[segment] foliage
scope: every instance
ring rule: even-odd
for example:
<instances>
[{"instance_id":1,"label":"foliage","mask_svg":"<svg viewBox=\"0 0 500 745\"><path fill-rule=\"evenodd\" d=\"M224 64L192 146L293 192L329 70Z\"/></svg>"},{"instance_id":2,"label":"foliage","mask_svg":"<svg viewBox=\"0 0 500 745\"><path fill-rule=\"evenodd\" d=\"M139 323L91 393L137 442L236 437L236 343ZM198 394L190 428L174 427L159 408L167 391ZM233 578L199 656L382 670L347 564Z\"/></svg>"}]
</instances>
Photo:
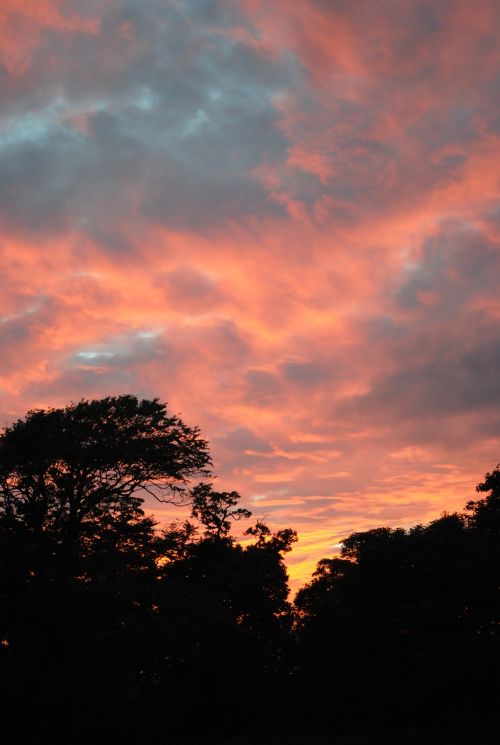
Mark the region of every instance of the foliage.
<instances>
[{"instance_id":1,"label":"foliage","mask_svg":"<svg viewBox=\"0 0 500 745\"><path fill-rule=\"evenodd\" d=\"M409 529L383 527L351 535L343 541L341 558L321 559L311 581L296 596L296 629L301 676L299 689L295 691L312 717L319 717L327 704L324 693L328 684L328 697L335 696L341 712L337 723L346 728L353 717L372 722L383 731L409 719L416 722L444 721L462 709L478 713L494 705L493 692L477 685L477 681L489 676L500 660L500 498L500 472L496 468L477 488L486 498L466 504L467 514L446 514L426 526L418 525ZM317 696L307 696L314 683ZM348 693L356 689L356 698Z\"/></svg>"},{"instance_id":2,"label":"foliage","mask_svg":"<svg viewBox=\"0 0 500 745\"><path fill-rule=\"evenodd\" d=\"M210 462L207 445L198 430L167 414L165 404L122 396L30 413L0 435L0 696L4 707L0 730L6 742L26 742L37 738L77 743L96 739L152 742L219 742L236 731L277 743L302 736L305 742L359 732L364 742L399 741L398 732L410 722L424 731L436 731L465 712L479 719L495 716L496 690L485 685L500 663L500 469L496 468L477 488L481 498L467 503L465 513L446 514L430 523L406 529L383 527L351 534L343 542L340 555L321 559L313 576L290 605L285 557L298 537L293 529L272 530L262 519L249 526L241 543L230 533L234 523L251 517L236 491L216 491L208 482ZM159 530L143 510L147 494L191 506L191 516Z\"/></svg>"},{"instance_id":3,"label":"foliage","mask_svg":"<svg viewBox=\"0 0 500 745\"><path fill-rule=\"evenodd\" d=\"M178 417L166 415L166 405L157 401L139 400L134 396L124 395L68 405L65 409L36 410L6 429L0 438L0 490L2 514L9 518L22 520L33 530L49 527L69 531L86 521L99 520L106 514L112 516L124 501L141 489L160 499L185 498L187 479L209 475L207 468L210 463L206 443L199 435L198 428L189 428Z\"/></svg>"},{"instance_id":4,"label":"foliage","mask_svg":"<svg viewBox=\"0 0 500 745\"><path fill-rule=\"evenodd\" d=\"M241 497L237 492L215 492L210 484L200 484L192 490L192 515L205 526L205 537L220 538L228 536L232 521L238 521L242 519L247 519L252 515L248 509L236 507Z\"/></svg>"},{"instance_id":5,"label":"foliage","mask_svg":"<svg viewBox=\"0 0 500 745\"><path fill-rule=\"evenodd\" d=\"M154 523L142 511L143 496L147 493L162 501L186 502L188 498L188 479L208 476L210 461L207 444L201 437L197 428L190 428L178 418L167 414L166 405L157 401L138 400L135 396L123 395L69 405L63 409L36 410L6 429L0 437L0 526L4 532L16 533L18 539L30 542L33 563L30 568L34 572L47 571L49 564L58 563L60 571L78 570L78 559L87 558L91 561L103 553L136 551L140 544L151 539Z\"/></svg>"},{"instance_id":6,"label":"foliage","mask_svg":"<svg viewBox=\"0 0 500 745\"><path fill-rule=\"evenodd\" d=\"M289 531L272 532L260 523L258 544L242 547L229 535L232 522L251 517L249 511L238 506L240 496L235 492L216 492L209 484L189 482L210 477L208 447L198 430L167 414L165 404L122 396L71 404L63 409L35 410L4 431L0 438L0 691L8 716L3 718L3 734L10 741L43 737L85 742L93 735L97 720L110 737L127 738L134 729L147 739L148 724L135 714L137 707L154 708L156 732L161 723L176 732L192 701L184 691L198 692L198 709L208 715L217 695L234 702L235 712L242 685L234 687L231 676L235 665L248 672L245 681L279 673L291 615L283 554L293 542ZM142 508L146 496L191 506L192 521L174 522L160 533ZM201 690L201 681L210 678L217 682L211 690ZM24 721L22 713L28 699L31 707L31 717ZM50 715L55 701L64 717ZM37 691L36 697L26 697L25 691ZM174 707L165 709L165 697Z\"/></svg>"}]
</instances>

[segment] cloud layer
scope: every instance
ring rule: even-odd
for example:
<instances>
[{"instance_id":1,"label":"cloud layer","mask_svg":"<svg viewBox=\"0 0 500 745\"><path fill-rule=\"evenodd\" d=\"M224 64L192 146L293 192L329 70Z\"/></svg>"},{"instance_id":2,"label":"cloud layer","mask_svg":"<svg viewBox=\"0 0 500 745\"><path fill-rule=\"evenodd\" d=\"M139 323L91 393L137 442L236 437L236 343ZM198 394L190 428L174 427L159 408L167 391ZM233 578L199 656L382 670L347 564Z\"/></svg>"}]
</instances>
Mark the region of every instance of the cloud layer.
<instances>
[{"instance_id":1,"label":"cloud layer","mask_svg":"<svg viewBox=\"0 0 500 745\"><path fill-rule=\"evenodd\" d=\"M149 1L4 0L0 13L0 261L1 417L7 423L31 407L64 404L67 400L124 392L163 398L191 424L199 424L210 441L221 487L240 489L249 507L276 527L296 526L302 538L290 562L293 576L299 581L351 531L382 524L407 525L461 506L482 474L500 459L500 197L499 10L495 0L426 2L297 0L293 2L190 0Z\"/></svg>"}]
</instances>

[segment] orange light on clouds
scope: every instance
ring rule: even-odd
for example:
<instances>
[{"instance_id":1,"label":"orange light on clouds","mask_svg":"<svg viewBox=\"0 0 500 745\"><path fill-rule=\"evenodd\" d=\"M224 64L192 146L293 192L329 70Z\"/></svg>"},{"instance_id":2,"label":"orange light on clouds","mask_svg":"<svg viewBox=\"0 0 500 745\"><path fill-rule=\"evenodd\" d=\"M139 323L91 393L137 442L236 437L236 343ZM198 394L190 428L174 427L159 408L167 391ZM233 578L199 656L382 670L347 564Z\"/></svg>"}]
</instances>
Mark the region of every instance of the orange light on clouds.
<instances>
[{"instance_id":1,"label":"orange light on clouds","mask_svg":"<svg viewBox=\"0 0 500 745\"><path fill-rule=\"evenodd\" d=\"M483 474L500 460L499 316L500 244L500 182L498 7L494 0L423 5L415 0L391 5L371 0L333 5L316 0L267 3L257 0L215 4L209 13L202 3L121 3L109 0L91 4L5 0L0 9L2 100L0 124L1 419L7 423L34 407L123 392L160 397L210 440L219 487L241 491L245 504L274 528L296 527L300 538L288 560L294 588L307 579L319 558L336 551L346 534L380 525L407 526L462 507ZM171 512L150 504L159 520Z\"/></svg>"}]
</instances>

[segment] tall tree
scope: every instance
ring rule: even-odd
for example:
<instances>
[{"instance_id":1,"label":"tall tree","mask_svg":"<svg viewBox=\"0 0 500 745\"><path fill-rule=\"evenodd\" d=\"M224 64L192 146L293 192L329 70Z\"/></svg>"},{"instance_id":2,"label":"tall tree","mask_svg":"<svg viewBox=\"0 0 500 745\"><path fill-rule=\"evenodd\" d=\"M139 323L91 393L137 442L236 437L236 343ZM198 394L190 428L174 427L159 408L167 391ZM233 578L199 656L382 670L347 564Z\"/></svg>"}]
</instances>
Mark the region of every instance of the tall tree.
<instances>
[{"instance_id":1,"label":"tall tree","mask_svg":"<svg viewBox=\"0 0 500 745\"><path fill-rule=\"evenodd\" d=\"M165 404L128 395L75 403L65 407L32 411L0 434L0 659L0 697L9 713L5 725L19 728L28 699L31 720L39 722L42 734L57 740L66 716L72 733L63 741L79 741L73 730L84 709L90 732L103 717L112 725L107 712L119 709L123 717L129 710L123 701L140 696L155 655L154 636L158 565L167 543L156 531L154 521L143 513L142 504L147 493L162 501L189 502L190 480L209 476L210 459L207 444L196 428L189 428L179 417L168 415ZM29 731L20 738L29 741L35 735ZM26 697L26 690L37 691L36 697ZM12 732L6 732L6 739L14 741Z\"/></svg>"},{"instance_id":2,"label":"tall tree","mask_svg":"<svg viewBox=\"0 0 500 745\"><path fill-rule=\"evenodd\" d=\"M196 427L191 429L178 417L167 414L166 405L158 400L139 400L131 394L89 401L83 400L65 407L30 411L25 418L6 428L0 436L0 527L3 533L27 531L33 546L53 543L49 551L61 554L66 560L99 538L101 547L103 535L108 542L121 537L130 542L134 529L138 534L153 527L140 508L147 493L160 500L181 503L189 499L189 479L209 477L210 460L207 444Z\"/></svg>"},{"instance_id":3,"label":"tall tree","mask_svg":"<svg viewBox=\"0 0 500 745\"><path fill-rule=\"evenodd\" d=\"M236 506L241 497L237 492L218 492L213 490L211 484L200 484L193 489L192 496L192 516L201 522L205 529L205 538L220 539L228 537L232 521L238 521L242 519L248 519L251 515L251 511Z\"/></svg>"}]
</instances>

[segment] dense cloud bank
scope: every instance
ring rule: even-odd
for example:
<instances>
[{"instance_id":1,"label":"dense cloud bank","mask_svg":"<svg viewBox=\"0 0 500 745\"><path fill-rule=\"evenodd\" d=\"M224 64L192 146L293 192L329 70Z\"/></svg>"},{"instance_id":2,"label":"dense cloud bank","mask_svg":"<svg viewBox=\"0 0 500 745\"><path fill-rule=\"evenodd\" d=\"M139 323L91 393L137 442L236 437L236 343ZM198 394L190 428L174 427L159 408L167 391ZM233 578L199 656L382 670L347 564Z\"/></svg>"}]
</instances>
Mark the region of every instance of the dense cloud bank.
<instances>
[{"instance_id":1,"label":"dense cloud bank","mask_svg":"<svg viewBox=\"0 0 500 745\"><path fill-rule=\"evenodd\" d=\"M499 214L498 7L494 0L390 3L386 2L189 2L6 0L0 10L0 135L1 417L8 422L30 407L119 391L169 398L172 407L200 423L212 443L221 481L242 491L248 503L279 526L292 520L304 533L293 572L303 577L325 545L333 548L351 530L376 525L382 515L404 526L459 505L481 473L498 458L499 413L498 348Z\"/></svg>"}]
</instances>

